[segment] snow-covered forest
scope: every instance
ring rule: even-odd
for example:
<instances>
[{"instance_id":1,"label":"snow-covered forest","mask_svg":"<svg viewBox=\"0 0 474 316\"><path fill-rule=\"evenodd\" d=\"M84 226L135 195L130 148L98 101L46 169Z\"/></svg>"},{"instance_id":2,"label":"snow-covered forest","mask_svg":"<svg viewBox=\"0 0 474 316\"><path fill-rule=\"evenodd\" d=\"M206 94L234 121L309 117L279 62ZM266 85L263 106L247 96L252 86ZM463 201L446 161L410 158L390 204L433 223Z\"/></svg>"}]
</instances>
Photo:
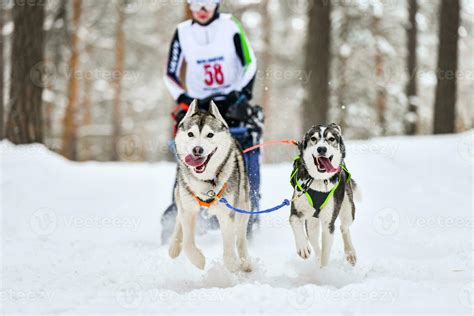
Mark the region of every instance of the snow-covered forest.
<instances>
[{"instance_id":1,"label":"snow-covered forest","mask_svg":"<svg viewBox=\"0 0 474 316\"><path fill-rule=\"evenodd\" d=\"M74 160L104 160L155 161L173 159L167 148L172 128L171 112L175 104L165 87L162 79L172 37L178 23L186 17L186 1L125 0L103 1L81 0L45 0L44 30L45 57L31 68L32 81L43 89L42 127L44 144ZM330 32L329 89L327 114L314 120L313 124L328 121L342 124L347 138L366 139L376 136L433 133L437 76L445 70L437 70L441 0L336 0L330 2L330 29L321 32ZM231 13L241 20L257 56L258 66L253 103L262 105L266 111L265 139L300 138L307 124L303 124L305 98L313 88L317 76L307 63L307 41L313 42L312 36L320 31L309 29L309 20L318 2L305 0L224 1L222 11ZM474 7L472 1L461 1L459 35L459 60L457 73L457 104L445 104L455 112L455 131L472 129L474 117L473 51ZM11 45L14 27L11 14L15 1L2 1L4 66L3 115L6 121L10 102L10 83ZM408 37L412 30L410 20L410 2L415 4L415 29L416 33L414 70L409 69ZM285 161L284 149L277 149L273 153L264 155L267 162ZM410 78L415 80L416 90L409 93L406 88ZM416 128L406 126L412 121Z\"/></svg>"}]
</instances>

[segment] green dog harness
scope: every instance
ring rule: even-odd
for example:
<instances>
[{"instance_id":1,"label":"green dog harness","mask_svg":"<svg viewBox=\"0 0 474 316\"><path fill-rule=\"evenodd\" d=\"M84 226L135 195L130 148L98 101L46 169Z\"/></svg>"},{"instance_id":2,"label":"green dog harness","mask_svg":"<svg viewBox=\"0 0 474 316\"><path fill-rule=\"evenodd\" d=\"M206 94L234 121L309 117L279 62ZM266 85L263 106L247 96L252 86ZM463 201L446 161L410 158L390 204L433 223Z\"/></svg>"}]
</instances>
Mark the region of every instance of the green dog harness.
<instances>
[{"instance_id":1,"label":"green dog harness","mask_svg":"<svg viewBox=\"0 0 474 316\"><path fill-rule=\"evenodd\" d=\"M346 178L346 183L350 183L349 182L351 178L351 174L344 165L340 165L342 171L339 174L338 180L333 189L328 192L322 192L310 189L311 184L314 179L313 178L309 178L302 184L298 181L299 169L296 162L302 158L298 155L295 159L294 169L291 174L290 183L296 192L301 192L300 196L304 194L310 204L315 210L314 217L319 217L320 212L334 194L339 187L344 173Z\"/></svg>"}]
</instances>

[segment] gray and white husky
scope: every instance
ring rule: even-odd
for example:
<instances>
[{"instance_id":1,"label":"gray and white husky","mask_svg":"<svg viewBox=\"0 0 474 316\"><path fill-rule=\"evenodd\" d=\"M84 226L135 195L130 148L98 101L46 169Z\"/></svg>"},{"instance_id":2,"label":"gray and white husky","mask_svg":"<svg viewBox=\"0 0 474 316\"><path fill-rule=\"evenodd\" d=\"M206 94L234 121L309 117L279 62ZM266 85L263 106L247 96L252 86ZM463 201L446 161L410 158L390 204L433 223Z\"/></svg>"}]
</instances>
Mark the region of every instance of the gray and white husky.
<instances>
[{"instance_id":1,"label":"gray and white husky","mask_svg":"<svg viewBox=\"0 0 474 316\"><path fill-rule=\"evenodd\" d=\"M196 220L201 207L208 207L209 214L216 215L223 236L223 251L224 263L228 270L233 272L240 270L249 272L253 269L248 252L246 231L249 219L249 215L233 212L217 201L221 197L225 197L232 205L242 209L250 209L250 202L249 183L242 151L234 138L230 135L228 126L215 104L211 102L209 112L201 112L195 100L191 105L186 115L179 125L175 141L178 159L177 185L174 193L178 211L174 231L170 241L169 254L171 258L176 258L180 253L182 249L190 261L200 269L205 269L205 257L195 244L195 236Z\"/></svg>"},{"instance_id":2,"label":"gray and white husky","mask_svg":"<svg viewBox=\"0 0 474 316\"><path fill-rule=\"evenodd\" d=\"M299 144L300 155L295 159L291 182L295 189L291 209L290 222L294 235L298 255L304 259L310 258L310 243L315 253L318 264L322 267L327 266L334 237L335 224L336 218L340 219L343 240L346 259L352 265L356 265L356 252L352 243L350 232L350 227L355 218L355 209L354 196L356 185L344 163L345 153L345 148L340 127L334 123L327 126L314 126L305 134L304 138ZM319 243L320 228L322 228L322 248Z\"/></svg>"}]
</instances>

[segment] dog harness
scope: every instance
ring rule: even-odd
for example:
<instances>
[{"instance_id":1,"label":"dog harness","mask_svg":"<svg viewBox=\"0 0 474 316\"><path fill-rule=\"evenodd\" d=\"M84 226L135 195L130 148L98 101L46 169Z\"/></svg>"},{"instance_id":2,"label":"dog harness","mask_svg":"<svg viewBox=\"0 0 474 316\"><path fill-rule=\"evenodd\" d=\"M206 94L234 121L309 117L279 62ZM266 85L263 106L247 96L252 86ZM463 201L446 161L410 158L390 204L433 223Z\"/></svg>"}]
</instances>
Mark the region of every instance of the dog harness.
<instances>
[{"instance_id":1,"label":"dog harness","mask_svg":"<svg viewBox=\"0 0 474 316\"><path fill-rule=\"evenodd\" d=\"M221 198L228 186L228 185L227 181L223 186L221 190L216 194L213 190L211 190L206 194L211 198L205 201L201 200L195 193L191 191L191 193L201 207L210 208L215 202Z\"/></svg>"},{"instance_id":2,"label":"dog harness","mask_svg":"<svg viewBox=\"0 0 474 316\"><path fill-rule=\"evenodd\" d=\"M299 169L296 164L291 174L290 179L290 183L294 189L298 192L302 192L298 197L304 194L308 200L309 204L315 209L314 217L318 217L320 212L330 199L338 188L341 182L343 172L345 173L347 178L346 183L350 183L349 182L351 178L351 174L344 165L340 165L341 170L339 173L338 181L332 190L328 192L320 192L309 188L314 179L310 178L305 181L302 185L298 180L298 175ZM302 158L299 156L295 157L295 161L299 160Z\"/></svg>"}]
</instances>

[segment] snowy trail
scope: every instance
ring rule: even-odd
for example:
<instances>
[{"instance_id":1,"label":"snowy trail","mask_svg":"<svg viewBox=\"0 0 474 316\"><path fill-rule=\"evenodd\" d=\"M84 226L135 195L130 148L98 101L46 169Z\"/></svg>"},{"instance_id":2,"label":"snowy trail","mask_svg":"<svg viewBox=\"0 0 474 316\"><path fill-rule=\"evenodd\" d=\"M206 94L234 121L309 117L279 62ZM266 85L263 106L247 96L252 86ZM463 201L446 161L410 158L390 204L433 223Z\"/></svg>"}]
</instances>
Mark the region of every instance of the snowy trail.
<instances>
[{"instance_id":1,"label":"snowy trail","mask_svg":"<svg viewBox=\"0 0 474 316\"><path fill-rule=\"evenodd\" d=\"M431 137L377 139L349 144L347 164L361 188L363 194L352 230L359 261L354 269L343 260L342 241L338 229L329 266L322 270L318 269L313 257L306 262L297 257L288 220L289 208L262 216L261 230L251 243L250 252L255 262L255 271L247 275L228 273L222 263L220 233L213 232L197 237L197 243L207 258L206 270L196 270L183 255L175 260L169 259L166 248L160 245L160 215L170 201L175 167L169 163L151 164L71 163L39 146L16 147L6 142L0 143L1 163L2 235L1 256L2 265L0 298L3 313L137 313L194 312L247 313L389 312L471 313L474 302L473 266L473 153L472 148L474 132L460 135ZM291 164L263 166L263 206L275 205L292 193L288 181Z\"/></svg>"}]
</instances>

